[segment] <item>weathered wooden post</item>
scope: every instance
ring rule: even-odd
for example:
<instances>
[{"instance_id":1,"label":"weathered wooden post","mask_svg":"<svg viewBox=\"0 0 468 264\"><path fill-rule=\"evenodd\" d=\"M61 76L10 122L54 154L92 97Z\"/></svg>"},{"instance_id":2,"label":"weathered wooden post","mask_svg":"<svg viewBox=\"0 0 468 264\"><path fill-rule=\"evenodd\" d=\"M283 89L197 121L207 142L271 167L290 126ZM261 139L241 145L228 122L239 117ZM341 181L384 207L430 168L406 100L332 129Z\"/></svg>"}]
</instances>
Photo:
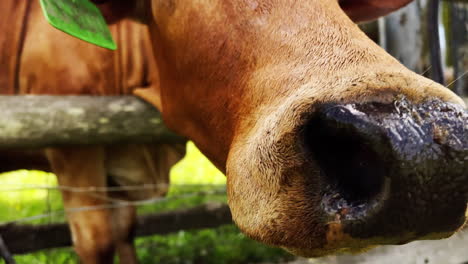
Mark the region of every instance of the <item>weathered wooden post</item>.
<instances>
[{"instance_id":1,"label":"weathered wooden post","mask_svg":"<svg viewBox=\"0 0 468 264\"><path fill-rule=\"evenodd\" d=\"M425 53L424 41L424 24L421 18L424 15L427 4L427 0L417 0L405 7L379 20L379 44L408 68L416 72L421 73L425 71L427 53Z\"/></svg>"},{"instance_id":2,"label":"weathered wooden post","mask_svg":"<svg viewBox=\"0 0 468 264\"><path fill-rule=\"evenodd\" d=\"M468 77L467 73L468 69L468 3L464 2L453 2L449 3L449 17L450 18L449 25L451 29L451 33L449 37L451 42L450 51L451 56L454 69L454 79L453 88L455 92L462 96L468 96Z\"/></svg>"},{"instance_id":3,"label":"weathered wooden post","mask_svg":"<svg viewBox=\"0 0 468 264\"><path fill-rule=\"evenodd\" d=\"M430 60L431 68L430 75L433 80L441 84L445 84L444 72L443 67L440 35L439 24L440 4L440 0L428 0L427 22L427 40L429 48L430 54Z\"/></svg>"}]
</instances>

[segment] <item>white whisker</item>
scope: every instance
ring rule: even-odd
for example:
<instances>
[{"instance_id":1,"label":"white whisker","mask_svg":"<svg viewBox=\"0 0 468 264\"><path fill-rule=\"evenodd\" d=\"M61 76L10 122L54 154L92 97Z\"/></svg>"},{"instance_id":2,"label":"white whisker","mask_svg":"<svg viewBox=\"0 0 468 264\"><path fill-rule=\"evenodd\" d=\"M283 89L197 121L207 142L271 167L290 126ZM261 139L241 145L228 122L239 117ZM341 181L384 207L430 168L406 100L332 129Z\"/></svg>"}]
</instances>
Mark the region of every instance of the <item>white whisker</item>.
<instances>
[{"instance_id":1,"label":"white whisker","mask_svg":"<svg viewBox=\"0 0 468 264\"><path fill-rule=\"evenodd\" d=\"M448 87L465 76L468 72L467 70L466 72L465 72L456 79L451 82L447 85L445 86Z\"/></svg>"},{"instance_id":2,"label":"white whisker","mask_svg":"<svg viewBox=\"0 0 468 264\"><path fill-rule=\"evenodd\" d=\"M432 67L432 65L430 65L427 69L423 71L420 75L423 75L427 73Z\"/></svg>"}]
</instances>

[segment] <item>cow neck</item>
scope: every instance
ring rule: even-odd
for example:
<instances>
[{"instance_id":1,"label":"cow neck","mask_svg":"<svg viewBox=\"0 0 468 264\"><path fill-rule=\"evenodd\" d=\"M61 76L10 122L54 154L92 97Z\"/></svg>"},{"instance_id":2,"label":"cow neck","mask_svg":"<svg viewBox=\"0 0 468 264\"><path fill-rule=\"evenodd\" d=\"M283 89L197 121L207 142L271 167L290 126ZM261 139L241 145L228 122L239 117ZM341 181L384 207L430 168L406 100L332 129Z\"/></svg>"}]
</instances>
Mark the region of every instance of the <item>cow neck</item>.
<instances>
[{"instance_id":1,"label":"cow neck","mask_svg":"<svg viewBox=\"0 0 468 264\"><path fill-rule=\"evenodd\" d=\"M24 43L31 5L31 0L18 1L9 0L0 1L0 9L2 13L0 17L0 32L3 32L0 36L0 94L14 94L19 92L19 72L21 65L21 58L24 46Z\"/></svg>"}]
</instances>

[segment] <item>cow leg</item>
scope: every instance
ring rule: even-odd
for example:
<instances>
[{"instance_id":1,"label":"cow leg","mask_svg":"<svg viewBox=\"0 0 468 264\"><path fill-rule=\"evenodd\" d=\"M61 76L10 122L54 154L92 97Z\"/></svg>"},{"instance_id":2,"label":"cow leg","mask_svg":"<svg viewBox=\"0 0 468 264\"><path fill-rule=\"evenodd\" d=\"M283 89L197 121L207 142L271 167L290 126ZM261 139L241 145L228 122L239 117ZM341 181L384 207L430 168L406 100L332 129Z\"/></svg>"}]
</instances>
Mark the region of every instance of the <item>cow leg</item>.
<instances>
[{"instance_id":1,"label":"cow leg","mask_svg":"<svg viewBox=\"0 0 468 264\"><path fill-rule=\"evenodd\" d=\"M130 144L128 145L106 146L106 171L108 175L108 185L115 186L137 187L137 189L117 192L109 192L109 196L114 199L125 200L136 200L148 199L165 195L168 189L170 168L185 155L185 144L174 145L160 144ZM117 253L120 259L120 263L137 263L136 253L133 242L136 223L136 209L132 206L126 206L113 209L113 229ZM152 188L147 188L152 185Z\"/></svg>"},{"instance_id":2,"label":"cow leg","mask_svg":"<svg viewBox=\"0 0 468 264\"><path fill-rule=\"evenodd\" d=\"M121 263L135 264L138 263L136 252L134 245L134 238L136 222L136 208L133 206L126 206L113 209L112 215L113 219L112 225L116 247L117 254Z\"/></svg>"},{"instance_id":3,"label":"cow leg","mask_svg":"<svg viewBox=\"0 0 468 264\"><path fill-rule=\"evenodd\" d=\"M62 192L64 206L67 211L67 217L72 234L72 238L75 250L81 259L83 263L89 264L98 263L113 263L114 247L112 229L112 210L106 209L82 210L74 210L77 208L90 207L104 205L108 204L105 192L75 192L64 189ZM77 147L79 148L48 149L46 152L53 171L58 176L58 182L61 187L84 188L96 187L101 188L107 186L104 165L104 151L102 147Z\"/></svg>"}]
</instances>

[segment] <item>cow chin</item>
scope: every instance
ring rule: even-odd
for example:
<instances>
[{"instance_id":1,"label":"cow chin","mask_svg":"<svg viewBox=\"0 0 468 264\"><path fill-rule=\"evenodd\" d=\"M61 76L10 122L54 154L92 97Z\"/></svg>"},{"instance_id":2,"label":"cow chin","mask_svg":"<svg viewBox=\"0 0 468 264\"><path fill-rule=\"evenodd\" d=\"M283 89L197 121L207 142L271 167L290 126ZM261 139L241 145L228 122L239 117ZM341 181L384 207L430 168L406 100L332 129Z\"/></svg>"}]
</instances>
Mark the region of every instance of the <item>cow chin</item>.
<instances>
[{"instance_id":1,"label":"cow chin","mask_svg":"<svg viewBox=\"0 0 468 264\"><path fill-rule=\"evenodd\" d=\"M418 102L401 95L394 94L391 99L353 103L337 102L314 102L314 98L291 99L291 104L285 103L277 105L276 109L255 122L246 133L235 138L227 161L228 199L234 220L243 232L252 238L271 245L282 247L295 254L310 257L314 257L339 252L359 252L375 245L390 244L402 244L418 239L436 239L448 237L464 225L467 204L468 168L468 132L465 127L468 122L468 113L463 106L432 98Z\"/></svg>"}]
</instances>

